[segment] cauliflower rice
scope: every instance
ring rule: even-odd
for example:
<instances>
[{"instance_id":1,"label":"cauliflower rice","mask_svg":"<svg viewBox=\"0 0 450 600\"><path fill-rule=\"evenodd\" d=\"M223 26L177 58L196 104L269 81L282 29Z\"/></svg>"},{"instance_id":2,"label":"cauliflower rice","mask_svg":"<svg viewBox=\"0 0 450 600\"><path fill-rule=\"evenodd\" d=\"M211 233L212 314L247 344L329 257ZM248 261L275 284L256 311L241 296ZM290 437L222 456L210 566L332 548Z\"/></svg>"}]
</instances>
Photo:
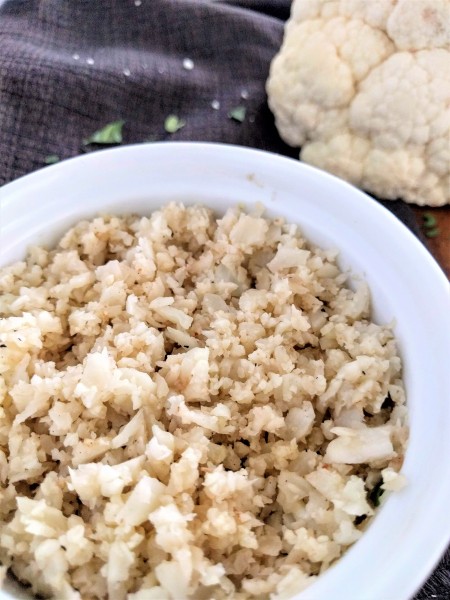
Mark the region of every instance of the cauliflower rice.
<instances>
[{"instance_id":1,"label":"cauliflower rice","mask_svg":"<svg viewBox=\"0 0 450 600\"><path fill-rule=\"evenodd\" d=\"M407 439L405 396L401 378L401 363L391 328L370 322L370 296L365 282L352 291L336 264L336 251L319 249L306 242L295 225L234 209L218 220L208 208L171 204L147 217L101 217L79 223L62 238L55 250L31 247L26 260L0 270L0 575L9 567L18 579L31 584L33 592L61 599L163 600L167 599L288 598L304 589L362 535L383 490L396 490L402 486L401 466Z\"/></svg>"}]
</instances>

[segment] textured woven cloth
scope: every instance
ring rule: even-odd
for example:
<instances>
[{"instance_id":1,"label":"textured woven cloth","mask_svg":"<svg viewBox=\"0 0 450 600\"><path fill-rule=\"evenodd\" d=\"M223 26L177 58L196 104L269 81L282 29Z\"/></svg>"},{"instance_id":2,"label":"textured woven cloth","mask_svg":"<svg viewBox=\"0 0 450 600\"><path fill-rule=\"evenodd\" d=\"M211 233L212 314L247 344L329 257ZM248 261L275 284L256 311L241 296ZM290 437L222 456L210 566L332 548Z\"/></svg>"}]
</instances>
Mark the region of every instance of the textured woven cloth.
<instances>
[{"instance_id":1,"label":"textured woven cloth","mask_svg":"<svg viewBox=\"0 0 450 600\"><path fill-rule=\"evenodd\" d=\"M82 149L82 141L107 123L124 119L124 144L159 139L213 141L245 145L293 156L299 154L280 140L266 101L265 84L271 59L281 44L284 23L290 11L290 0L231 0L225 1L170 0L0 0L0 185L43 166L48 155L55 154L62 158L78 155ZM450 559L448 555L418 596L417 600L450 598ZM386 206L419 235L411 209L401 202L387 202ZM171 113L186 121L185 127L170 136L164 130L164 120ZM247 108L243 123L230 119L227 113L238 106Z\"/></svg>"}]
</instances>

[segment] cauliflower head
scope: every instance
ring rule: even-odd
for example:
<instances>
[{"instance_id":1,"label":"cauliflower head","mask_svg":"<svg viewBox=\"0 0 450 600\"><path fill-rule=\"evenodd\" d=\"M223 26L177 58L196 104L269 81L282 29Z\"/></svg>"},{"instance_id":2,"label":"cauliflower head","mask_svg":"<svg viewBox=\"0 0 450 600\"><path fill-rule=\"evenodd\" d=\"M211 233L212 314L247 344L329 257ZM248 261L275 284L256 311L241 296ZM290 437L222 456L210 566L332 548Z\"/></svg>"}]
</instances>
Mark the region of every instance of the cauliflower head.
<instances>
[{"instance_id":1,"label":"cauliflower head","mask_svg":"<svg viewBox=\"0 0 450 600\"><path fill-rule=\"evenodd\" d=\"M292 146L301 146L300 159L330 172L386 200L399 198L421 205L439 206L450 203L450 0L294 0L290 19L287 23L282 47L272 62L267 88L270 107L275 116L278 130L282 138Z\"/></svg>"}]
</instances>

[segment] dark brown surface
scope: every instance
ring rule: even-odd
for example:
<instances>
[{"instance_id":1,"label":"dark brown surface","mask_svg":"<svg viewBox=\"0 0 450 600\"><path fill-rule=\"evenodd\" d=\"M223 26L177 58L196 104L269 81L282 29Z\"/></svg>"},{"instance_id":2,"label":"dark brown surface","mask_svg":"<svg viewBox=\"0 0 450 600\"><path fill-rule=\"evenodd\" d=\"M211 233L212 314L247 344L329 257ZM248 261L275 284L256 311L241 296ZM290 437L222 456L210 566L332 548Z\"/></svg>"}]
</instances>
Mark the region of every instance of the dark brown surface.
<instances>
[{"instance_id":1,"label":"dark brown surface","mask_svg":"<svg viewBox=\"0 0 450 600\"><path fill-rule=\"evenodd\" d=\"M426 245L448 277L450 279L450 206L440 208L430 208L416 207L414 210L419 225L425 234L426 230L423 226L424 220L424 215L429 214L433 215L436 219L439 232L439 236L432 238L426 238Z\"/></svg>"}]
</instances>

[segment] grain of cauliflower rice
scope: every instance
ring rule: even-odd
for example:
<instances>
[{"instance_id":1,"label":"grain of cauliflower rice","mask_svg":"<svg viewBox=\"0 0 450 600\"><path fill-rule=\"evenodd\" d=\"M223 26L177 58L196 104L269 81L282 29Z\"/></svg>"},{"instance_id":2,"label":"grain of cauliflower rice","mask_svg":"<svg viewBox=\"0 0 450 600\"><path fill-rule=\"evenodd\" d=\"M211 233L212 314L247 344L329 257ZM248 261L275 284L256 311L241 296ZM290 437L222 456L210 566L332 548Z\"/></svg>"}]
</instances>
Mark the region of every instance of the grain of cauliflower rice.
<instances>
[{"instance_id":1,"label":"grain of cauliflower rice","mask_svg":"<svg viewBox=\"0 0 450 600\"><path fill-rule=\"evenodd\" d=\"M380 491L401 488L400 469L408 434L401 364L391 328L370 322L369 289L362 282L355 292L346 287L347 276L336 265L336 252L314 247L303 238L297 226L232 209L218 220L209 209L171 204L147 217L101 217L79 223L62 238L55 250L31 247L26 260L0 270L0 481L0 562L37 593L61 599L161 600L165 599L288 598L306 587L358 539L374 511Z\"/></svg>"}]
</instances>

